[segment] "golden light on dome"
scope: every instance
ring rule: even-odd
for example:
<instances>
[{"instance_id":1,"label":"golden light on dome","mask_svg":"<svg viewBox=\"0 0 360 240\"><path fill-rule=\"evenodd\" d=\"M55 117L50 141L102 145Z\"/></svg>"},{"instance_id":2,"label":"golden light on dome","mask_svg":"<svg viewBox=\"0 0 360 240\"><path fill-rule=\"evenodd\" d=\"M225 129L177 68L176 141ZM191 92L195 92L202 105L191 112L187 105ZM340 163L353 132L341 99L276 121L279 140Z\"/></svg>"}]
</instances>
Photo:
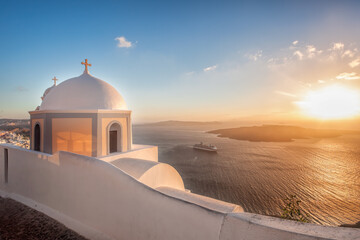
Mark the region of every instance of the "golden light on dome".
<instances>
[{"instance_id":1,"label":"golden light on dome","mask_svg":"<svg viewBox=\"0 0 360 240\"><path fill-rule=\"evenodd\" d=\"M333 85L317 90L308 92L305 96L302 101L296 102L296 103L303 111L305 115L321 119L340 119L352 117L357 116L360 112L360 96L359 91L354 90L340 85Z\"/></svg>"}]
</instances>

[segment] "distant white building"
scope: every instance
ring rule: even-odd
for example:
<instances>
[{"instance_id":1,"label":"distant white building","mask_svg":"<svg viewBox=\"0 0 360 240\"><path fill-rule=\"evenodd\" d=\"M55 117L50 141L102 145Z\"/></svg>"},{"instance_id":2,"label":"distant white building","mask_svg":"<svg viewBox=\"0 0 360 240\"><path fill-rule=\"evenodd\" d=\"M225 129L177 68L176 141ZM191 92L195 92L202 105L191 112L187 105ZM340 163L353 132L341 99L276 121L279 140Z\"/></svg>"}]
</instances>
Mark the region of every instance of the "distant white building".
<instances>
[{"instance_id":1,"label":"distant white building","mask_svg":"<svg viewBox=\"0 0 360 240\"><path fill-rule=\"evenodd\" d=\"M194 194L185 190L183 180L177 171L170 165L158 162L158 149L154 146L137 145L132 143L131 111L127 109L125 101L115 88L103 81L90 75L88 69L89 64L86 59L84 73L78 77L72 78L49 88L43 93L41 105L34 111L29 112L31 117L31 150L0 143L0 196L14 199L48 215L90 239L115 239L204 240L279 240L292 239L301 240L332 239L351 240L360 239L360 229L330 227L307 224L244 212L241 206Z\"/></svg>"}]
</instances>

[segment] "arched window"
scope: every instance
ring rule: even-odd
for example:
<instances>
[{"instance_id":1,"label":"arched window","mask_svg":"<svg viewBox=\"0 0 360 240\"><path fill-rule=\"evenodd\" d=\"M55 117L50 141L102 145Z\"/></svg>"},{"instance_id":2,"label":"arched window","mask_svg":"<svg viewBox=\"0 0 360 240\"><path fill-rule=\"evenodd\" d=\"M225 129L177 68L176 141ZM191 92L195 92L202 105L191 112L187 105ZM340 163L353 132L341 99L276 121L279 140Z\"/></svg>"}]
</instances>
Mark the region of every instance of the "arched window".
<instances>
[{"instance_id":1,"label":"arched window","mask_svg":"<svg viewBox=\"0 0 360 240\"><path fill-rule=\"evenodd\" d=\"M120 124L116 123L114 123L110 126L109 131L109 153L120 152L122 151L121 132L121 128Z\"/></svg>"},{"instance_id":2,"label":"arched window","mask_svg":"<svg viewBox=\"0 0 360 240\"><path fill-rule=\"evenodd\" d=\"M34 130L34 150L36 151L40 151L41 135L40 128L39 124L36 124Z\"/></svg>"}]
</instances>

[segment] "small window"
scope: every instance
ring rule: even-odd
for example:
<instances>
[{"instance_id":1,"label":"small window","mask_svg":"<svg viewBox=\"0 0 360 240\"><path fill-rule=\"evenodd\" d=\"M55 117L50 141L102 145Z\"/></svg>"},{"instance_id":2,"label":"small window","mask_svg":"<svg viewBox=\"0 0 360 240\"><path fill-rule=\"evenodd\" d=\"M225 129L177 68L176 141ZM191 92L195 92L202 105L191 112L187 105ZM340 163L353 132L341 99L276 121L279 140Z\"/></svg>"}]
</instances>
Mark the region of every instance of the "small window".
<instances>
[{"instance_id":1,"label":"small window","mask_svg":"<svg viewBox=\"0 0 360 240\"><path fill-rule=\"evenodd\" d=\"M108 146L109 153L120 152L122 151L121 132L121 126L117 123L113 123L110 127L109 129Z\"/></svg>"},{"instance_id":2,"label":"small window","mask_svg":"<svg viewBox=\"0 0 360 240\"><path fill-rule=\"evenodd\" d=\"M4 178L6 184L8 181L8 149L5 148L4 151Z\"/></svg>"},{"instance_id":3,"label":"small window","mask_svg":"<svg viewBox=\"0 0 360 240\"><path fill-rule=\"evenodd\" d=\"M36 124L34 130L34 150L36 151L40 151L41 137L40 127L39 124Z\"/></svg>"},{"instance_id":4,"label":"small window","mask_svg":"<svg viewBox=\"0 0 360 240\"><path fill-rule=\"evenodd\" d=\"M116 130L114 131L110 131L110 153L116 152L118 151L117 144L117 132Z\"/></svg>"}]
</instances>

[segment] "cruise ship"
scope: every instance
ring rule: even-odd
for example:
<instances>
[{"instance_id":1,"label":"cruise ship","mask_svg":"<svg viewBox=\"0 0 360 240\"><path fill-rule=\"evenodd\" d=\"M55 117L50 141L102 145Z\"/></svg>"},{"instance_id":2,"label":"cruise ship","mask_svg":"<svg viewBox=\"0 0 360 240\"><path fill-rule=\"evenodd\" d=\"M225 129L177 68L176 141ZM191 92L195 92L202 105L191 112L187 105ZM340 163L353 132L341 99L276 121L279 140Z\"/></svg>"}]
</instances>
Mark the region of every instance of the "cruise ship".
<instances>
[{"instance_id":1,"label":"cruise ship","mask_svg":"<svg viewBox=\"0 0 360 240\"><path fill-rule=\"evenodd\" d=\"M203 144L202 142L199 144L194 144L193 147L195 149L207 151L213 152L217 152L217 147L210 144L210 145Z\"/></svg>"}]
</instances>

